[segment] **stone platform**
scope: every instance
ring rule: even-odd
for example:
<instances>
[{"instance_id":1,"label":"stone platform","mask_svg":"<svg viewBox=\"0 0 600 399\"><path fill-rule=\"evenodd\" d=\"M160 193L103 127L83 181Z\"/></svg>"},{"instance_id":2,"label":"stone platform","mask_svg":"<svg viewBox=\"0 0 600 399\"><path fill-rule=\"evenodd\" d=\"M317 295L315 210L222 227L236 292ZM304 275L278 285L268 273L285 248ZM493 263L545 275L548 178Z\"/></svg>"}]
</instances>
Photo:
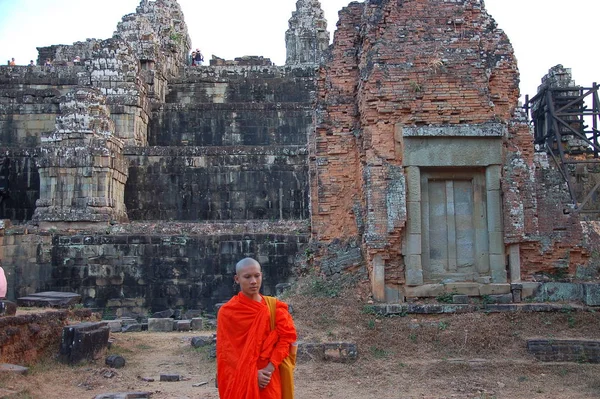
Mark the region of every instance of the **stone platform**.
<instances>
[{"instance_id":1,"label":"stone platform","mask_svg":"<svg viewBox=\"0 0 600 399\"><path fill-rule=\"evenodd\" d=\"M16 303L20 306L29 307L68 307L80 303L82 297L78 294L66 292L61 292L49 291L47 292L42 292L31 294L27 296L18 298Z\"/></svg>"}]
</instances>

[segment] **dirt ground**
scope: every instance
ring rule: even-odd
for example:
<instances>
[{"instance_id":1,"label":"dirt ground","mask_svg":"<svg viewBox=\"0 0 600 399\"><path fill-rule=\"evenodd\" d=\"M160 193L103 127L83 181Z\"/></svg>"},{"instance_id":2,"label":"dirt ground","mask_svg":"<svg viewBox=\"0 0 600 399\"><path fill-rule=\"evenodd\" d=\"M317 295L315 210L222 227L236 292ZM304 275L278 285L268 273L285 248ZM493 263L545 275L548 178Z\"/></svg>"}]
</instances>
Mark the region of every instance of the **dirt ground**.
<instances>
[{"instance_id":1,"label":"dirt ground","mask_svg":"<svg viewBox=\"0 0 600 399\"><path fill-rule=\"evenodd\" d=\"M324 342L352 341L358 343L359 359L351 364L311 361L299 364L296 373L297 399L363 399L367 398L398 399L496 398L523 399L561 398L578 399L600 397L600 365L569 363L540 363L527 353L525 343L528 338L571 338L600 339L600 312L575 312L524 314L495 314L477 313L457 315L423 316L409 315L402 317L383 318L372 313L364 297L351 290L335 298L295 295L285 299L292 305L301 340ZM62 365L50 359L34 366L27 376L9 375L0 376L0 395L4 398L93 398L98 394L110 392L150 391L155 399L170 398L219 398L214 382L215 362L210 358L208 349L193 349L190 344L193 333L118 333L110 335L114 342L109 354L119 354L126 358L128 364L122 369L109 369L103 363L103 358L97 362L73 367ZM177 382L159 382L159 374L180 374L185 380ZM215 331L205 331L201 335L211 335ZM142 379L153 378L151 383Z\"/></svg>"}]
</instances>

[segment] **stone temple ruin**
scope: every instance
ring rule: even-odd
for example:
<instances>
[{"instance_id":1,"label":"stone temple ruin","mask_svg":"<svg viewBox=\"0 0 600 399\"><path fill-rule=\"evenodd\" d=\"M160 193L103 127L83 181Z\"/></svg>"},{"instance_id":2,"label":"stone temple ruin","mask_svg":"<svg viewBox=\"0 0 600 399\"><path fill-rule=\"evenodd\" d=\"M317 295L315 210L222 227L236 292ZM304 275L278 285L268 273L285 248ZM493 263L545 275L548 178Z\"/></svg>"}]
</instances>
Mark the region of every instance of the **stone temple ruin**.
<instances>
[{"instance_id":1,"label":"stone temple ruin","mask_svg":"<svg viewBox=\"0 0 600 399\"><path fill-rule=\"evenodd\" d=\"M519 103L519 71L509 39L486 11L482 0L367 0L341 9L332 45L318 0L298 0L286 33L287 65L275 66L266 58L253 56L227 60L214 57L208 66L187 66L191 41L177 0L142 0L135 13L124 16L112 38L39 48L38 66L0 66L0 140L3 157L0 216L4 220L0 257L8 276L10 299L41 291L66 291L80 294L86 307L109 309L119 315L139 315L174 307L208 310L231 296L235 262L252 255L263 264L265 294L275 294L279 284L293 281L295 269L308 266L333 279L343 274L357 274L369 280L375 301L397 303L449 293L497 297L509 301L541 295L558 279L571 282L571 299L598 306L598 217L597 112L590 113L596 132L588 143L581 117L571 117L562 135L544 122L553 102L541 94L526 104L536 129ZM554 81L569 99L561 104L583 110L580 92L565 68L553 68L539 90L550 93ZM47 57L53 60L53 66L41 66Z\"/></svg>"}]
</instances>

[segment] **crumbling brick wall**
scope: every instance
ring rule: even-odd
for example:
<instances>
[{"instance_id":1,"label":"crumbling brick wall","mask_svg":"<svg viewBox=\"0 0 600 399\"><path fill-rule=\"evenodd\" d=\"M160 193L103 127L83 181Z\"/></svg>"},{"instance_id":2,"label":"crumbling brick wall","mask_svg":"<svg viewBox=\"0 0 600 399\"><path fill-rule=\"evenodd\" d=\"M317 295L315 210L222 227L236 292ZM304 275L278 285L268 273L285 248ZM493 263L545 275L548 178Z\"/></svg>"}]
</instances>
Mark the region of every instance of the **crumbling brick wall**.
<instances>
[{"instance_id":1,"label":"crumbling brick wall","mask_svg":"<svg viewBox=\"0 0 600 399\"><path fill-rule=\"evenodd\" d=\"M503 196L504 245L521 244L522 276L527 279L539 272L565 264L570 273L586 259L585 251L580 246L582 237L577 218L557 210L557 196L564 195L564 186L549 187L549 176L557 173L536 161L532 133L525 117L518 111L519 79L517 64L509 39L486 11L482 1L410 0L382 0L352 3L341 11L333 43L318 84L315 137L311 138L310 159L313 239L323 244L359 240L368 269L372 272L374 259L385 262L385 283L397 286L404 284L404 249L406 244L407 188L403 156L404 152L403 127L438 126L441 132L452 126L468 126L495 123L506 126L503 142L501 191ZM325 248L323 259L331 257Z\"/></svg>"},{"instance_id":2,"label":"crumbling brick wall","mask_svg":"<svg viewBox=\"0 0 600 399\"><path fill-rule=\"evenodd\" d=\"M384 1L351 4L342 10L329 60L322 70L317 107L317 123L311 158L313 239L326 242L336 238L347 240L361 235L368 263L378 254L386 260L386 274L396 285L403 282L402 243L406 218L406 205L402 156L401 126L476 124L493 121L509 121L512 117L518 98L518 74L512 48L505 34L498 29L479 1L454 2L426 0Z\"/></svg>"},{"instance_id":3,"label":"crumbling brick wall","mask_svg":"<svg viewBox=\"0 0 600 399\"><path fill-rule=\"evenodd\" d=\"M24 365L32 365L43 358L58 354L63 328L74 320L90 320L92 316L91 310L77 310L71 311L61 310L32 314L0 317L0 362L4 363Z\"/></svg>"}]
</instances>

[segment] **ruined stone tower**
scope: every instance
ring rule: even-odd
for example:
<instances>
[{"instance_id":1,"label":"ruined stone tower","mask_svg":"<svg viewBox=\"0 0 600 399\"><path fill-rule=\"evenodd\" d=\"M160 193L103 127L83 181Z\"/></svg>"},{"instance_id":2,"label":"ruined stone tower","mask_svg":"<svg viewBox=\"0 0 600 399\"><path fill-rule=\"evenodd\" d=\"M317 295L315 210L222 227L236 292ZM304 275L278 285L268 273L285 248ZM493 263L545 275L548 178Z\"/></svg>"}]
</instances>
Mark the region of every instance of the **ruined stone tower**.
<instances>
[{"instance_id":1,"label":"ruined stone tower","mask_svg":"<svg viewBox=\"0 0 600 399\"><path fill-rule=\"evenodd\" d=\"M562 174L550 161L553 153L534 148L534 135L518 103L518 69L511 44L479 0L367 0L342 9L332 45L318 0L298 0L286 33L287 65L278 67L262 56L211 60L211 66L193 67L186 62L191 43L181 9L175 0L142 1L135 13L124 16L112 38L39 48L39 67L0 66L0 149L3 154L0 217L16 224L1 230L0 258L8 275L11 298L46 290L81 293L86 306L109 309L120 315L137 315L171 306L212 311L214 305L231 297L235 262L245 256L257 257L264 269L264 294L275 294L279 284L294 280L294 269L302 260L330 279L345 273L369 279L374 300L393 303L450 293L472 296L497 295L504 301L538 293L544 276L598 279L592 253L600 250L596 223L568 210L570 198ZM592 168L575 164L575 191L596 185ZM575 156L587 157L585 144ZM47 57L54 61L52 66L40 66Z\"/></svg>"},{"instance_id":2,"label":"ruined stone tower","mask_svg":"<svg viewBox=\"0 0 600 399\"><path fill-rule=\"evenodd\" d=\"M324 17L324 13L318 0L298 0L296 3L296 10L289 21L289 28L285 35L286 45L286 65L316 65L320 64L322 55L329 45L330 35L327 29L327 22Z\"/></svg>"},{"instance_id":3,"label":"ruined stone tower","mask_svg":"<svg viewBox=\"0 0 600 399\"><path fill-rule=\"evenodd\" d=\"M528 282L557 267L574 276L576 268L585 267L589 253L584 244L578 217L564 212L555 206L565 188L555 186L559 173L542 160L543 154L536 155L530 130L518 104L518 69L511 44L479 0L450 1L444 0L375 0L351 4L343 10L319 87L315 133L309 141L311 178L312 240L320 245L326 273L350 272L366 264L375 300L393 302L454 292L469 295L511 295L512 289L534 291L537 284Z\"/></svg>"}]
</instances>

